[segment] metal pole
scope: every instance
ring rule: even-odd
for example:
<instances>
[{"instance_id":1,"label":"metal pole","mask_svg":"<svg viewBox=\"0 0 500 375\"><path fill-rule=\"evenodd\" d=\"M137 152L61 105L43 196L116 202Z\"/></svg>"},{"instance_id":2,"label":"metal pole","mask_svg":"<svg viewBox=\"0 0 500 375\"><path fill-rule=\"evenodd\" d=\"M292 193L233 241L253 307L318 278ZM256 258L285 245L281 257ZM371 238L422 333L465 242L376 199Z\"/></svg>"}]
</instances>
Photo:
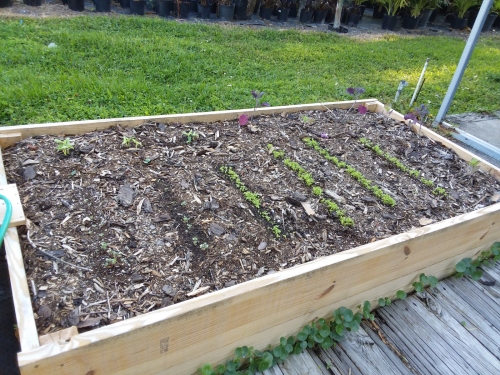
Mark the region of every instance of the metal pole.
<instances>
[{"instance_id":1,"label":"metal pole","mask_svg":"<svg viewBox=\"0 0 500 375\"><path fill-rule=\"evenodd\" d=\"M405 80L401 80L398 87L395 97L394 101L395 103L397 102L402 91L404 87L406 87L408 84Z\"/></svg>"},{"instance_id":2,"label":"metal pole","mask_svg":"<svg viewBox=\"0 0 500 375\"><path fill-rule=\"evenodd\" d=\"M453 77L439 111L432 125L435 126L442 122L448 111L459 84L462 78L474 48L476 44L489 11L494 0L484 0L482 4L467 42Z\"/></svg>"},{"instance_id":3,"label":"metal pole","mask_svg":"<svg viewBox=\"0 0 500 375\"><path fill-rule=\"evenodd\" d=\"M343 0L339 0L337 1L335 17L334 22L334 29L339 29L340 25L341 16L343 5Z\"/></svg>"},{"instance_id":4,"label":"metal pole","mask_svg":"<svg viewBox=\"0 0 500 375\"><path fill-rule=\"evenodd\" d=\"M422 71L418 82L414 92L411 100L409 106L411 108L413 104L416 99L418 93L423 82L425 72L427 68L430 58L427 58Z\"/></svg>"}]
</instances>

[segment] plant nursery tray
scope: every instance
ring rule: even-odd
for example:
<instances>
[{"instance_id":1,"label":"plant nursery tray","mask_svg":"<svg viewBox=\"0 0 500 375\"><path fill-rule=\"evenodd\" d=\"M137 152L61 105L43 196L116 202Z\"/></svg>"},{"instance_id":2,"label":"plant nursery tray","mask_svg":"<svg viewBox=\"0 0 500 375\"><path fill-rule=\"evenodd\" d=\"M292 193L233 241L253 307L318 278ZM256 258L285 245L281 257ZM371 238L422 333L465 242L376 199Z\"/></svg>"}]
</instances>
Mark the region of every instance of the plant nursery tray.
<instances>
[{"instance_id":1,"label":"plant nursery tray","mask_svg":"<svg viewBox=\"0 0 500 375\"><path fill-rule=\"evenodd\" d=\"M0 185L16 184L26 217L26 226L8 229L5 241L22 349L18 356L22 374L139 374L193 374L201 364L225 361L237 346L266 347L293 333L315 318L326 317L338 306L354 308L367 299L374 308L380 296L392 297L399 289L408 290L421 272L443 278L454 272L454 265L464 257L473 256L500 239L500 170L425 127L409 123L397 112L388 113L377 99L228 111L17 126L0 129L3 156ZM237 118L246 113L252 121L242 127ZM369 113L358 113L357 106L364 105ZM24 221L22 209L16 213Z\"/></svg>"}]
</instances>

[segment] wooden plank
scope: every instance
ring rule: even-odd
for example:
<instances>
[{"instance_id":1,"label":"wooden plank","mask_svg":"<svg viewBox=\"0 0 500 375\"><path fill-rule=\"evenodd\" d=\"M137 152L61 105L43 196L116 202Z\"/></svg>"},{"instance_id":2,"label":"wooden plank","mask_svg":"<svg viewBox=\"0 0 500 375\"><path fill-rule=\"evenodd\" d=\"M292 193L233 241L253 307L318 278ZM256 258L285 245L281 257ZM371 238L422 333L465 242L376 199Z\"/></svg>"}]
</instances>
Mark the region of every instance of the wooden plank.
<instances>
[{"instance_id":1,"label":"wooden plank","mask_svg":"<svg viewBox=\"0 0 500 375\"><path fill-rule=\"evenodd\" d=\"M395 347L400 351L406 360L408 360L407 353L413 353L414 356L418 356L417 360L410 362L411 368L415 368L418 374L427 375L434 375L435 369L432 356L422 355L419 352L415 347L412 342L406 341L399 333L399 328L395 328L386 324L384 320L377 317L375 320L385 338Z\"/></svg>"},{"instance_id":2,"label":"wooden plank","mask_svg":"<svg viewBox=\"0 0 500 375\"><path fill-rule=\"evenodd\" d=\"M355 375L363 375L359 371L356 366L351 360L337 345L331 348L326 350L324 349L320 349L319 354L320 357L327 365L331 372L332 371L334 375L344 375L348 374Z\"/></svg>"},{"instance_id":3,"label":"wooden plank","mask_svg":"<svg viewBox=\"0 0 500 375\"><path fill-rule=\"evenodd\" d=\"M420 332L422 327L429 329L436 341L445 341L452 351L462 359L466 360L470 364L477 363L473 373L478 372L479 374L494 373L500 368L500 361L473 336L470 331L455 320L449 320L439 319L434 313L427 309L417 296L413 295L410 299L406 300L404 304L409 316L413 313L420 325L415 328L415 332Z\"/></svg>"},{"instance_id":4,"label":"wooden plank","mask_svg":"<svg viewBox=\"0 0 500 375\"><path fill-rule=\"evenodd\" d=\"M468 374L472 367L463 360L454 355L453 351L438 335L433 335L429 328L424 325L418 318L410 314L406 314L404 310L405 306L404 301L398 300L378 311L378 312L385 322L399 338L402 341L406 343L407 347L412 349L411 351L403 350L405 356L414 367L418 368L419 363L423 357L428 357L432 363L432 369L431 374ZM398 348L402 349L399 345Z\"/></svg>"},{"instance_id":5,"label":"wooden plank","mask_svg":"<svg viewBox=\"0 0 500 375\"><path fill-rule=\"evenodd\" d=\"M20 198L17 187L17 185L13 184L7 185L0 185L0 194L5 196L10 202L12 206L12 215L10 221L9 227L15 227L21 225L25 225L26 220ZM0 219L3 220L5 213L6 208L4 200L0 200Z\"/></svg>"},{"instance_id":6,"label":"wooden plank","mask_svg":"<svg viewBox=\"0 0 500 375\"><path fill-rule=\"evenodd\" d=\"M384 352L387 357L391 359L393 363L397 366L401 366L400 374L404 374L408 373L411 374L420 375L416 370L412 368L408 361L404 361L397 355L401 355L395 353L387 341L385 343L378 334L371 328L375 325L371 322L363 321L361 325L366 333L373 341L377 345L380 350ZM393 348L397 350L396 346Z\"/></svg>"},{"instance_id":7,"label":"wooden plank","mask_svg":"<svg viewBox=\"0 0 500 375\"><path fill-rule=\"evenodd\" d=\"M421 272L442 278L453 272L455 264L464 257L471 256L488 247L500 237L500 205L494 205L447 220L288 269L124 321L75 336L69 343L62 345L50 344L18 355L18 360L23 374L56 373L61 374L85 373L91 370L109 374L117 373L124 374L151 373L163 371L180 375L193 373L202 363L222 361L231 356L235 347L246 345L261 349L278 343L280 337L295 334L300 327L317 317L327 317L334 309L343 306L354 308L365 300L370 300L374 307L379 296L394 296L398 289L408 289ZM168 353L164 350L168 340Z\"/></svg>"},{"instance_id":8,"label":"wooden plank","mask_svg":"<svg viewBox=\"0 0 500 375\"><path fill-rule=\"evenodd\" d=\"M72 326L59 331L57 331L49 334L43 335L39 337L39 341L40 345L43 345L51 343L65 342L69 341L72 337L78 334L78 330L76 326Z\"/></svg>"},{"instance_id":9,"label":"wooden plank","mask_svg":"<svg viewBox=\"0 0 500 375\"><path fill-rule=\"evenodd\" d=\"M0 134L6 134L21 133L23 139L37 135L56 135L60 134L71 135L81 134L97 130L107 129L111 126L119 125L123 127L128 128L140 125L146 122L171 123L208 122L231 120L237 119L241 114L248 113L253 113L253 108L244 109L180 114L118 118L93 120L75 121L52 123L23 125L4 127L0 128ZM285 106L269 107L263 107L255 109L255 115L267 114L288 113L311 110L324 110L327 108L335 108L346 109L351 107L354 101L343 101L337 102L317 103ZM356 102L365 105L368 109L372 108L369 103L375 103L376 99L363 99Z\"/></svg>"},{"instance_id":10,"label":"wooden plank","mask_svg":"<svg viewBox=\"0 0 500 375\"><path fill-rule=\"evenodd\" d=\"M32 308L31 300L26 277L20 244L16 228L9 228L4 238L4 243L10 278L17 323L19 331L19 337L22 351L27 351L39 347L38 335Z\"/></svg>"},{"instance_id":11,"label":"wooden plank","mask_svg":"<svg viewBox=\"0 0 500 375\"><path fill-rule=\"evenodd\" d=\"M8 266L14 304L19 333L19 337L22 351L27 351L39 347L37 328L35 323L27 281L22 254L16 227L8 229L4 238L4 244ZM3 161L1 150L0 151L0 187L8 186Z\"/></svg>"},{"instance_id":12,"label":"wooden plank","mask_svg":"<svg viewBox=\"0 0 500 375\"><path fill-rule=\"evenodd\" d=\"M387 352L380 348L367 333L362 327L358 332L346 334L346 339L340 343L339 347L351 360L363 374L378 375L412 375L412 373L392 351ZM383 348L387 346L382 343Z\"/></svg>"},{"instance_id":13,"label":"wooden plank","mask_svg":"<svg viewBox=\"0 0 500 375\"><path fill-rule=\"evenodd\" d=\"M19 132L13 132L15 133L5 134L0 134L0 148L4 149L13 145L21 140L22 140L22 134Z\"/></svg>"},{"instance_id":14,"label":"wooden plank","mask_svg":"<svg viewBox=\"0 0 500 375\"><path fill-rule=\"evenodd\" d=\"M461 279L451 278L441 285L438 284L438 290L447 296L449 291L453 291L457 295L467 302L471 307L475 308L478 313L484 317L484 319L496 328L500 330L500 308L489 298L483 293L481 293L481 288L474 288L474 284L471 288L469 284L471 282L466 279Z\"/></svg>"},{"instance_id":15,"label":"wooden plank","mask_svg":"<svg viewBox=\"0 0 500 375\"><path fill-rule=\"evenodd\" d=\"M279 366L282 371L284 375L329 375L324 365L320 368L313 359L308 351L305 351L301 353L302 354L289 356L282 364L279 364Z\"/></svg>"},{"instance_id":16,"label":"wooden plank","mask_svg":"<svg viewBox=\"0 0 500 375\"><path fill-rule=\"evenodd\" d=\"M500 359L500 353L498 349L500 346L500 331L490 324L471 306L458 296L445 296L435 288L431 288L425 294L425 302L429 310L435 314L437 318L445 322L450 327L456 331L465 329L461 322L465 322L465 327L470 333L474 337L497 358Z\"/></svg>"},{"instance_id":17,"label":"wooden plank","mask_svg":"<svg viewBox=\"0 0 500 375\"><path fill-rule=\"evenodd\" d=\"M420 134L440 143L447 148L453 149L460 158L466 161L470 161L474 158L480 161L478 165L480 169L496 178L498 180L500 180L500 169L488 162L442 136L424 126L421 126L417 124L413 124L412 127L415 133ZM400 113L392 110L390 114L382 103L378 102L376 112L385 114L398 121L403 121L408 124L410 120L404 120L404 116ZM443 123L446 126L452 128L451 124Z\"/></svg>"}]
</instances>

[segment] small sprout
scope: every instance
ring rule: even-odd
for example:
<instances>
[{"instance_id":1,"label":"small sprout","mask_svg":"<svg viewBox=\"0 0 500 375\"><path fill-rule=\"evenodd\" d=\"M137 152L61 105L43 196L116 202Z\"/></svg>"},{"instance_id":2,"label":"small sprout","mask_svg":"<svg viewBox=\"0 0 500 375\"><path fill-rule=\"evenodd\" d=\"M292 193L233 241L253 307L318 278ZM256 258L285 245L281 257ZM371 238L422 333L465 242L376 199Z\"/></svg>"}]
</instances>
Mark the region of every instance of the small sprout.
<instances>
[{"instance_id":1,"label":"small sprout","mask_svg":"<svg viewBox=\"0 0 500 375\"><path fill-rule=\"evenodd\" d=\"M362 87L350 87L346 89L346 91L347 93L355 97L356 101L358 99L360 95L366 92L366 90Z\"/></svg>"},{"instance_id":2,"label":"small sprout","mask_svg":"<svg viewBox=\"0 0 500 375\"><path fill-rule=\"evenodd\" d=\"M251 124L255 113L256 108L259 106L260 100L265 93L264 92L260 92L256 90L252 90L251 94L255 100L254 108L250 120L250 122ZM266 107L270 107L270 104L267 102L265 102L261 104L261 106Z\"/></svg>"},{"instance_id":3,"label":"small sprout","mask_svg":"<svg viewBox=\"0 0 500 375\"><path fill-rule=\"evenodd\" d=\"M477 165L481 162L478 159L474 158L473 158L467 163L471 166L474 167L479 166Z\"/></svg>"},{"instance_id":4,"label":"small sprout","mask_svg":"<svg viewBox=\"0 0 500 375\"><path fill-rule=\"evenodd\" d=\"M103 250L107 250L107 249L109 245L105 242L101 242L101 249Z\"/></svg>"},{"instance_id":5,"label":"small sprout","mask_svg":"<svg viewBox=\"0 0 500 375\"><path fill-rule=\"evenodd\" d=\"M148 164L152 161L148 158L147 158L144 160L144 164Z\"/></svg>"},{"instance_id":6,"label":"small sprout","mask_svg":"<svg viewBox=\"0 0 500 375\"><path fill-rule=\"evenodd\" d=\"M122 146L128 147L132 147L131 146L133 142L134 147L137 148L141 147L142 145L142 143L137 140L134 136L130 137L123 136Z\"/></svg>"},{"instance_id":7,"label":"small sprout","mask_svg":"<svg viewBox=\"0 0 500 375\"><path fill-rule=\"evenodd\" d=\"M194 245L197 245L198 241L198 238L197 237L193 237L192 240Z\"/></svg>"},{"instance_id":8,"label":"small sprout","mask_svg":"<svg viewBox=\"0 0 500 375\"><path fill-rule=\"evenodd\" d=\"M181 206L185 206L187 204L186 201L182 201L184 202L181 202Z\"/></svg>"},{"instance_id":9,"label":"small sprout","mask_svg":"<svg viewBox=\"0 0 500 375\"><path fill-rule=\"evenodd\" d=\"M467 323L465 321L461 321L460 324L464 327L466 327Z\"/></svg>"},{"instance_id":10,"label":"small sprout","mask_svg":"<svg viewBox=\"0 0 500 375\"><path fill-rule=\"evenodd\" d=\"M301 119L303 123L307 124L312 122L315 120L311 118L306 115L303 115Z\"/></svg>"},{"instance_id":11,"label":"small sprout","mask_svg":"<svg viewBox=\"0 0 500 375\"><path fill-rule=\"evenodd\" d=\"M193 141L199 137L199 136L196 132L191 129L189 132L183 132L182 135L185 135L187 138L186 143L189 144L193 142Z\"/></svg>"},{"instance_id":12,"label":"small sprout","mask_svg":"<svg viewBox=\"0 0 500 375\"><path fill-rule=\"evenodd\" d=\"M281 231L277 225L275 225L274 227L273 225L272 232L274 233L275 237L279 238L281 234Z\"/></svg>"},{"instance_id":13,"label":"small sprout","mask_svg":"<svg viewBox=\"0 0 500 375\"><path fill-rule=\"evenodd\" d=\"M206 250L210 247L209 246L207 243L203 243L200 245L200 249L205 250Z\"/></svg>"},{"instance_id":14,"label":"small sprout","mask_svg":"<svg viewBox=\"0 0 500 375\"><path fill-rule=\"evenodd\" d=\"M316 186L312 188L312 193L317 196L321 196L322 194L322 189L320 187Z\"/></svg>"},{"instance_id":15,"label":"small sprout","mask_svg":"<svg viewBox=\"0 0 500 375\"><path fill-rule=\"evenodd\" d=\"M57 139L56 139L53 141L57 144L56 149L58 152L62 152L64 156L65 156L69 155L70 151L74 149L74 147L73 145L68 138L67 138L62 141Z\"/></svg>"},{"instance_id":16,"label":"small sprout","mask_svg":"<svg viewBox=\"0 0 500 375\"><path fill-rule=\"evenodd\" d=\"M256 90L252 90L252 92L251 93L255 100L256 98L257 100L261 98L265 93L264 92L260 92Z\"/></svg>"},{"instance_id":17,"label":"small sprout","mask_svg":"<svg viewBox=\"0 0 500 375\"><path fill-rule=\"evenodd\" d=\"M190 219L189 217L183 216L183 219L182 219L184 223L188 223Z\"/></svg>"}]
</instances>

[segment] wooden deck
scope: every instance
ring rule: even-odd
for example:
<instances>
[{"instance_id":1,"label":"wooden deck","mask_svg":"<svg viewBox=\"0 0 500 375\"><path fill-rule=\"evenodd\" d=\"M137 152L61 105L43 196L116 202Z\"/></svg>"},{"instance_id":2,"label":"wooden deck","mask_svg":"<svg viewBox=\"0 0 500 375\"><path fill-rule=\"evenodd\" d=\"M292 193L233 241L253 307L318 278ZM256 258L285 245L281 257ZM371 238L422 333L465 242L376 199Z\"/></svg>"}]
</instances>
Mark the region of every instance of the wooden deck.
<instances>
[{"instance_id":1,"label":"wooden deck","mask_svg":"<svg viewBox=\"0 0 500 375\"><path fill-rule=\"evenodd\" d=\"M330 350L308 351L298 356L292 356L282 364L262 374L267 375L323 375L327 374L344 375L414 375L435 374L458 375L475 374L479 375L500 374L500 262L483 269L483 278L478 282L465 278L449 278L440 282L437 287L422 293L417 293L404 300L395 301L392 305L377 309L375 322L364 322L360 331L355 334L349 334L344 342Z\"/></svg>"}]
</instances>

